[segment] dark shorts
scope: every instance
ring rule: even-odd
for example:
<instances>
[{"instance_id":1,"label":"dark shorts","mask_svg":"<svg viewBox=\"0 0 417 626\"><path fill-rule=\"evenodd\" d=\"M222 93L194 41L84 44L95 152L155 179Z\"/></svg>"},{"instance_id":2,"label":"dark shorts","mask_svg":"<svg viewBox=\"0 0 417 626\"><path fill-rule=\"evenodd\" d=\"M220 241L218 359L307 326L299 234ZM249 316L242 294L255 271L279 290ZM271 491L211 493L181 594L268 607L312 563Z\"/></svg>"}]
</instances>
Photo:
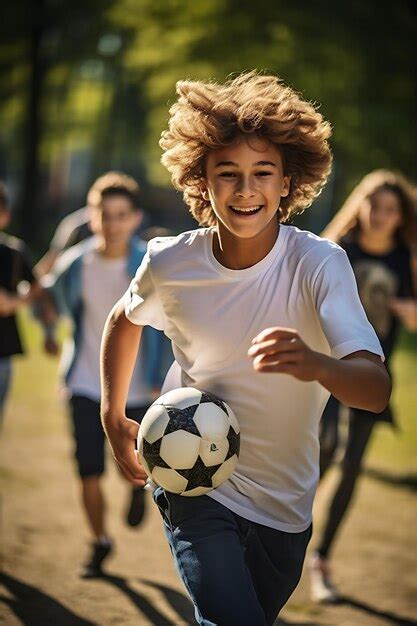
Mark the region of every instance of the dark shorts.
<instances>
[{"instance_id":1,"label":"dark shorts","mask_svg":"<svg viewBox=\"0 0 417 626\"><path fill-rule=\"evenodd\" d=\"M73 426L73 433L75 441L75 456L77 463L79 475L85 477L103 474L105 467L105 436L100 417L100 403L83 396L73 395L70 400L70 408ZM140 423L148 408L148 406L133 407L126 410L126 416Z\"/></svg>"},{"instance_id":2,"label":"dark shorts","mask_svg":"<svg viewBox=\"0 0 417 626\"><path fill-rule=\"evenodd\" d=\"M312 533L312 526L300 533L288 533L255 523L241 517L208 496L187 497L171 494L158 487L153 494L163 518L165 531L177 569L194 605L196 620L201 626L269 626L273 624L280 610L285 604L297 585L301 575L306 549Z\"/></svg>"}]
</instances>

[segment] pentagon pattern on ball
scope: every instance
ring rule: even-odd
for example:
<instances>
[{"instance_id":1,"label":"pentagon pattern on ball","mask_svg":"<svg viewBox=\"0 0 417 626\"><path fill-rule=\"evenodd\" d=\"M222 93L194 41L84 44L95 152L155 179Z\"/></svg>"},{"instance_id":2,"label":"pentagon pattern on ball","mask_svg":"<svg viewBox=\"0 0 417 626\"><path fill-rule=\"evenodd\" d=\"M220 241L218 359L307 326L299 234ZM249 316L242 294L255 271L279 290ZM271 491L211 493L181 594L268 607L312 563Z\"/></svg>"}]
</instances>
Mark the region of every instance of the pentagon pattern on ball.
<instances>
[{"instance_id":1,"label":"pentagon pattern on ball","mask_svg":"<svg viewBox=\"0 0 417 626\"><path fill-rule=\"evenodd\" d=\"M233 426L230 426L229 431L227 437L229 444L229 450L226 457L226 460L230 458L234 455L239 456L240 450L240 436L239 432L236 432Z\"/></svg>"},{"instance_id":2,"label":"pentagon pattern on ball","mask_svg":"<svg viewBox=\"0 0 417 626\"><path fill-rule=\"evenodd\" d=\"M146 463L152 473L155 466L166 468L171 467L160 457L160 450L162 441L162 437L156 441L152 443L150 443L145 439L142 440L141 450L140 450L142 454L146 460Z\"/></svg>"},{"instance_id":3,"label":"pentagon pattern on ball","mask_svg":"<svg viewBox=\"0 0 417 626\"><path fill-rule=\"evenodd\" d=\"M212 488L212 477L219 468L221 464L208 468L203 462L199 456L192 469L186 470L178 470L178 473L188 480L186 491L190 491L198 487L203 487Z\"/></svg>"},{"instance_id":4,"label":"pentagon pattern on ball","mask_svg":"<svg viewBox=\"0 0 417 626\"><path fill-rule=\"evenodd\" d=\"M200 404L207 403L212 403L222 408L225 413L228 414L228 412L225 403L214 395L209 392L205 391L206 392L202 392L202 396L200 402Z\"/></svg>"},{"instance_id":5,"label":"pentagon pattern on ball","mask_svg":"<svg viewBox=\"0 0 417 626\"><path fill-rule=\"evenodd\" d=\"M199 406L196 404L180 410L174 407L166 406L166 411L169 417L169 421L165 430L165 435L180 430L184 430L198 436L201 436L194 420L194 416Z\"/></svg>"},{"instance_id":6,"label":"pentagon pattern on ball","mask_svg":"<svg viewBox=\"0 0 417 626\"><path fill-rule=\"evenodd\" d=\"M146 471L155 482L169 491L186 496L195 496L207 493L228 479L234 470L238 459L240 442L240 432L239 425L233 412L227 404L213 394L192 388L182 388L166 393L151 406L142 421L138 441L138 451Z\"/></svg>"}]
</instances>

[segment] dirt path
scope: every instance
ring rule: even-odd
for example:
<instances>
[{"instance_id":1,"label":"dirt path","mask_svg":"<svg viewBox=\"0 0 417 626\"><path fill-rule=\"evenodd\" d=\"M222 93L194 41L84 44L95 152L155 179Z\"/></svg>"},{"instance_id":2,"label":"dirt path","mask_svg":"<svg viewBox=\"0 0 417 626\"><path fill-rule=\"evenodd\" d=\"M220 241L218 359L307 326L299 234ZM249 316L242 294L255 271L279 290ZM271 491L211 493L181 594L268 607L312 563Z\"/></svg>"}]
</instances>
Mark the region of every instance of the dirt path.
<instances>
[{"instance_id":1,"label":"dirt path","mask_svg":"<svg viewBox=\"0 0 417 626\"><path fill-rule=\"evenodd\" d=\"M193 623L193 612L173 568L157 511L148 498L149 510L144 524L137 531L128 529L122 521L128 495L127 487L111 466L106 484L112 533L117 543L117 551L108 564L109 576L101 580L83 581L77 577L77 570L86 553L87 531L78 503L77 484L71 458L71 439L65 413L52 392L56 372L52 365L25 360L19 363L2 439L2 573L0 577L0 623L9 626L33 625L40 626L111 626L179 626ZM354 625L379 626L397 624L417 624L416 593L415 587L417 542L415 528L416 505L413 485L391 485L387 476L385 482L365 475L358 491L358 504L352 513L336 550L336 579L346 595L346 601L338 607L317 607L309 602L306 574L282 617L280 624L349 626ZM316 526L320 525L320 513L335 472L321 490L317 503ZM28 379L33 393L27 395ZM47 395L43 390L48 383Z\"/></svg>"}]
</instances>

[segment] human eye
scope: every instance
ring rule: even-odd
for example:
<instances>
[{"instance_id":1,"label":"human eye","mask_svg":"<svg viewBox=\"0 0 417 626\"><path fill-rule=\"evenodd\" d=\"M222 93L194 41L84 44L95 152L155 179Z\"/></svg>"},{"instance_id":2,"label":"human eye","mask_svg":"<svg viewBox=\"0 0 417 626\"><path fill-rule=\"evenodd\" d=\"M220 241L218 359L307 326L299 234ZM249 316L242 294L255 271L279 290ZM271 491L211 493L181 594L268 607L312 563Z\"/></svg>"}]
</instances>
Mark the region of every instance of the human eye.
<instances>
[{"instance_id":1,"label":"human eye","mask_svg":"<svg viewBox=\"0 0 417 626\"><path fill-rule=\"evenodd\" d=\"M269 171L264 170L262 171L256 172L256 174L255 175L259 177L267 177L272 175L273 173Z\"/></svg>"},{"instance_id":2,"label":"human eye","mask_svg":"<svg viewBox=\"0 0 417 626\"><path fill-rule=\"evenodd\" d=\"M219 174L220 177L225 178L232 178L236 177L236 173L235 172L231 172L225 171Z\"/></svg>"}]
</instances>

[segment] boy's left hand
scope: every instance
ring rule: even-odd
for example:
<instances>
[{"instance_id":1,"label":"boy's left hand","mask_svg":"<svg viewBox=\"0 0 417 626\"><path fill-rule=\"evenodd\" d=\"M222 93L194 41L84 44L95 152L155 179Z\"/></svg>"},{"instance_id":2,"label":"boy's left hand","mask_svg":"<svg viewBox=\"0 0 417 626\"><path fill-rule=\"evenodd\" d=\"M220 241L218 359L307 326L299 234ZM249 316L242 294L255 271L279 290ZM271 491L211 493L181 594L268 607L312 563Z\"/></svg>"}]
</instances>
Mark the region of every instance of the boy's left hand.
<instances>
[{"instance_id":1,"label":"boy's left hand","mask_svg":"<svg viewBox=\"0 0 417 626\"><path fill-rule=\"evenodd\" d=\"M257 372L282 373L289 374L302 381L313 381L318 379L321 362L321 354L310 349L303 341L296 330L279 327L265 329L252 340L252 344L248 351L248 355L253 359L253 367Z\"/></svg>"}]
</instances>

